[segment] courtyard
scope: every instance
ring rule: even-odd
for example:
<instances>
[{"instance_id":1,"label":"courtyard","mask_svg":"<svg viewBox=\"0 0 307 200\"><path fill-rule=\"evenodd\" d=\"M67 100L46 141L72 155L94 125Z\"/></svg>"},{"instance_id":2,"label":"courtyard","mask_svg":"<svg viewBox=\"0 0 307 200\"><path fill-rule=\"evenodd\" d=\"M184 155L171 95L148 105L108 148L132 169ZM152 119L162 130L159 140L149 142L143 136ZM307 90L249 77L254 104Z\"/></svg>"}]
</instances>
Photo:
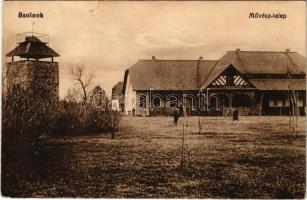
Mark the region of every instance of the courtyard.
<instances>
[{"instance_id":1,"label":"courtyard","mask_svg":"<svg viewBox=\"0 0 307 200\"><path fill-rule=\"evenodd\" d=\"M305 193L305 117L300 117L295 132L289 132L289 117L270 117L266 116L240 117L240 121L233 122L230 117L205 117L202 132L198 131L198 117L192 117L180 118L177 126L172 125L172 117L133 117L123 116L119 130L113 140L109 134L104 134L58 137L48 139L46 146L49 155L42 174L20 179L18 186L20 190L15 192L20 196L43 197L90 197L125 198L303 198ZM183 128L185 133L183 146Z\"/></svg>"}]
</instances>

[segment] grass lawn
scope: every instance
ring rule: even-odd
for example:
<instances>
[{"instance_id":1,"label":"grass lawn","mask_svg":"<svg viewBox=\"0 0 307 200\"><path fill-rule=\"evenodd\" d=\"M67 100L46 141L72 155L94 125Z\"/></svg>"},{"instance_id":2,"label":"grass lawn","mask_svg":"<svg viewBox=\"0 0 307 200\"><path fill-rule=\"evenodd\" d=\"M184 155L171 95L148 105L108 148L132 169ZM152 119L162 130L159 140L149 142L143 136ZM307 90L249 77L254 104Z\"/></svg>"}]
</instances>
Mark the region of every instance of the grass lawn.
<instances>
[{"instance_id":1,"label":"grass lawn","mask_svg":"<svg viewBox=\"0 0 307 200\"><path fill-rule=\"evenodd\" d=\"M303 198L305 191L305 118L300 118L296 133L289 133L288 129L289 117L240 117L240 121L234 122L229 117L206 117L202 133L198 133L197 117L180 118L178 126L172 126L172 117L123 117L119 131L113 141L110 135L105 134L54 138L49 139L46 147L50 155L49 161L45 163L46 173L40 176L33 176L19 181L19 195L23 196L44 197L94 197L157 198L288 198ZM182 131L184 122L190 126L185 127L185 165L181 168L182 150Z\"/></svg>"}]
</instances>

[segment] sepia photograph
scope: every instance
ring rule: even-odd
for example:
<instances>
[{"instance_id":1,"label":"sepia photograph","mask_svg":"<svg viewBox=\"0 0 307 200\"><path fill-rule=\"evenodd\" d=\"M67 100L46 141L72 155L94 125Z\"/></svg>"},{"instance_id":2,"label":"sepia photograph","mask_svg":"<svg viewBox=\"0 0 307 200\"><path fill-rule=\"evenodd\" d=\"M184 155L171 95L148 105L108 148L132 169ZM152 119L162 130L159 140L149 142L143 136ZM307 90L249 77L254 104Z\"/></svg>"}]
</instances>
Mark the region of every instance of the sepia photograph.
<instances>
[{"instance_id":1,"label":"sepia photograph","mask_svg":"<svg viewBox=\"0 0 307 200\"><path fill-rule=\"evenodd\" d=\"M3 1L1 121L1 197L22 198L81 198L220 199L301 199L305 197L306 175L306 3L302 1Z\"/></svg>"}]
</instances>

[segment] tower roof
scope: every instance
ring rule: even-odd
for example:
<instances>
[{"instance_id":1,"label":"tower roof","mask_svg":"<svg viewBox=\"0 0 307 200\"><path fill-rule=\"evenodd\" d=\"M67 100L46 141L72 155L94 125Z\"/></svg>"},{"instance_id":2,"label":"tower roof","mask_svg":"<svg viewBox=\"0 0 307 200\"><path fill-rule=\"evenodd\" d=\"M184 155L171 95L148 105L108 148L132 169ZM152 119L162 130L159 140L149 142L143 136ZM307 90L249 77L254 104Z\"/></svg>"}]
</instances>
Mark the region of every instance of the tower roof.
<instances>
[{"instance_id":1,"label":"tower roof","mask_svg":"<svg viewBox=\"0 0 307 200\"><path fill-rule=\"evenodd\" d=\"M53 57L59 57L60 55L48 46L47 46L45 42L43 42L36 37L34 36L27 36L26 38L25 36L25 41L19 43L19 45L14 49L7 54L5 55L8 57L14 56L18 56L22 58L33 58L37 59Z\"/></svg>"}]
</instances>

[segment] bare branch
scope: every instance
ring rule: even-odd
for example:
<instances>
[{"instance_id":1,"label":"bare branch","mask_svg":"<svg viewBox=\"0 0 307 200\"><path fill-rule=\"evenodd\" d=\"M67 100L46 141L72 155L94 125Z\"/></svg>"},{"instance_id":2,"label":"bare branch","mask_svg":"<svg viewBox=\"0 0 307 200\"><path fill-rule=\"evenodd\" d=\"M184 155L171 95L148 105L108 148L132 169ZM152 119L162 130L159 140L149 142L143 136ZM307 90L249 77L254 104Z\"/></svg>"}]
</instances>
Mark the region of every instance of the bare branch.
<instances>
[{"instance_id":1,"label":"bare branch","mask_svg":"<svg viewBox=\"0 0 307 200\"><path fill-rule=\"evenodd\" d=\"M88 100L89 91L89 87L92 81L93 77L93 76L90 72L89 75L86 71L85 66L84 64L78 64L74 65L71 65L70 67L70 71L71 77L76 84L79 88L79 95L80 95L83 102L87 102Z\"/></svg>"}]
</instances>

